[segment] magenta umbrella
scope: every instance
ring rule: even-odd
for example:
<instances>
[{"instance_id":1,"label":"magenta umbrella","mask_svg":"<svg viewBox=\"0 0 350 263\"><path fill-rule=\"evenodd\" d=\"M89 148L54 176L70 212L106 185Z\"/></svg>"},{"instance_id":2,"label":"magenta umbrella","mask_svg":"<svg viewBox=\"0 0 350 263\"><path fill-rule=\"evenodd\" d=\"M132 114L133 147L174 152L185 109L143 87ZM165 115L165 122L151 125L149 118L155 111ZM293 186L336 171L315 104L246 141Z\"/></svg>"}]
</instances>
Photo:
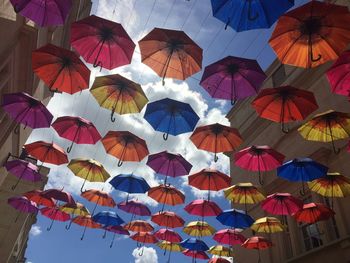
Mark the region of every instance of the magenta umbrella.
<instances>
[{"instance_id":1,"label":"magenta umbrella","mask_svg":"<svg viewBox=\"0 0 350 263\"><path fill-rule=\"evenodd\" d=\"M51 219L52 220L50 225L47 229L47 231L50 231L53 225L54 221L58 221L65 222L69 220L70 220L70 215L60 210L61 209L57 206L53 207L45 207L40 209L41 214L46 217Z\"/></svg>"},{"instance_id":2,"label":"magenta umbrella","mask_svg":"<svg viewBox=\"0 0 350 263\"><path fill-rule=\"evenodd\" d=\"M39 168L35 165L29 162L20 159L16 159L16 160L7 161L5 165L4 166L8 172L17 177L18 179L15 185L12 186L12 190L14 190L22 179L25 180L32 182L36 182L41 180L42 178L41 174L38 172Z\"/></svg>"},{"instance_id":3,"label":"magenta umbrella","mask_svg":"<svg viewBox=\"0 0 350 263\"><path fill-rule=\"evenodd\" d=\"M164 185L165 184L166 184L168 176L173 177L188 175L192 167L191 163L190 163L179 154L173 154L166 151L165 151L154 154L150 155L149 155L147 163L147 165L153 169L156 173L160 174L165 175Z\"/></svg>"},{"instance_id":4,"label":"magenta umbrella","mask_svg":"<svg viewBox=\"0 0 350 263\"><path fill-rule=\"evenodd\" d=\"M18 214L15 219L15 221L16 223L20 215L20 213L36 213L38 212L38 208L36 204L32 201L30 201L27 197L23 196L19 196L21 197L13 197L8 199L8 204L14 208L18 211L19 211Z\"/></svg>"},{"instance_id":5,"label":"magenta umbrella","mask_svg":"<svg viewBox=\"0 0 350 263\"><path fill-rule=\"evenodd\" d=\"M200 84L213 98L231 100L232 106L238 100L257 94L262 85L263 81L266 79L266 75L259 65L256 60L249 59L230 56L228 56L206 67L203 74Z\"/></svg>"},{"instance_id":6,"label":"magenta umbrella","mask_svg":"<svg viewBox=\"0 0 350 263\"><path fill-rule=\"evenodd\" d=\"M93 15L73 23L71 27L71 46L83 57L86 62L93 64L94 68L99 66L110 70L131 63L132 56L135 48L135 44L124 29L121 24L117 23Z\"/></svg>"},{"instance_id":7,"label":"magenta umbrella","mask_svg":"<svg viewBox=\"0 0 350 263\"><path fill-rule=\"evenodd\" d=\"M222 210L215 202L207 200L197 199L188 204L184 209L187 212L192 215L195 215L203 217L202 218L205 216L217 216L222 213Z\"/></svg>"},{"instance_id":8,"label":"magenta umbrella","mask_svg":"<svg viewBox=\"0 0 350 263\"><path fill-rule=\"evenodd\" d=\"M113 233L113 236L110 246L111 249L113 246L116 234L128 236L130 236L130 235L129 231L124 228L124 227L120 225L116 225L114 226L110 226L106 228L106 230Z\"/></svg>"},{"instance_id":9,"label":"magenta umbrella","mask_svg":"<svg viewBox=\"0 0 350 263\"><path fill-rule=\"evenodd\" d=\"M350 50L348 50L343 53L326 73L327 78L331 86L331 91L334 93L345 96L350 96Z\"/></svg>"},{"instance_id":10,"label":"magenta umbrella","mask_svg":"<svg viewBox=\"0 0 350 263\"><path fill-rule=\"evenodd\" d=\"M124 212L132 214L132 217L130 221L132 221L134 216L134 215L145 216L150 216L151 214L151 212L149 208L145 205L140 202L133 200L129 200L131 201L124 201L120 203L117 205L119 209L123 210Z\"/></svg>"},{"instance_id":11,"label":"magenta umbrella","mask_svg":"<svg viewBox=\"0 0 350 263\"><path fill-rule=\"evenodd\" d=\"M237 229L223 229L218 231L214 234L213 239L219 243L224 244L230 245L231 246L236 245L240 245L244 243L246 239L243 235L238 232Z\"/></svg>"},{"instance_id":12,"label":"magenta umbrella","mask_svg":"<svg viewBox=\"0 0 350 263\"><path fill-rule=\"evenodd\" d=\"M67 149L68 154L72 148L74 143L81 144L94 144L102 138L98 131L95 127L93 123L81 117L64 116L56 119L52 125L53 128L55 129L59 136L69 140L73 143Z\"/></svg>"},{"instance_id":13,"label":"magenta umbrella","mask_svg":"<svg viewBox=\"0 0 350 263\"><path fill-rule=\"evenodd\" d=\"M178 243L182 241L182 239L180 235L174 231L170 229L164 228L162 228L155 232L154 235L157 239L162 240L163 240L174 243Z\"/></svg>"},{"instance_id":14,"label":"magenta umbrella","mask_svg":"<svg viewBox=\"0 0 350 263\"><path fill-rule=\"evenodd\" d=\"M72 0L9 0L13 6L16 13L20 13L23 16L33 21L38 25L42 27L47 26L54 26L63 25L70 10L72 6Z\"/></svg>"},{"instance_id":15,"label":"magenta umbrella","mask_svg":"<svg viewBox=\"0 0 350 263\"><path fill-rule=\"evenodd\" d=\"M64 202L68 204L75 205L77 204L71 194L65 191L57 189L47 189L49 190L42 191L40 194L41 196L49 199L51 198L55 200L57 205L58 200L59 201Z\"/></svg>"}]
</instances>

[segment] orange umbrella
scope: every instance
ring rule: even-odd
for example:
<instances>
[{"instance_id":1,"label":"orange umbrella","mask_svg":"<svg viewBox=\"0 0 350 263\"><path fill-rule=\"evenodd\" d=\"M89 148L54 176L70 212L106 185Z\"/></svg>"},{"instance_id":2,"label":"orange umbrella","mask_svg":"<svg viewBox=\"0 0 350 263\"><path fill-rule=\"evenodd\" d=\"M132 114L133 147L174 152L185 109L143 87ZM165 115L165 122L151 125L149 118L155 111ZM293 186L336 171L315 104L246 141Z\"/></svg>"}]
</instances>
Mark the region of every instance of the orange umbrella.
<instances>
[{"instance_id":1,"label":"orange umbrella","mask_svg":"<svg viewBox=\"0 0 350 263\"><path fill-rule=\"evenodd\" d=\"M83 233L81 237L81 240L83 240L85 235L86 229L87 228L91 228L95 229L102 228L102 225L99 224L93 221L91 215L86 215L84 216L78 216L72 219L72 222L76 224L84 227L84 229Z\"/></svg>"},{"instance_id":2,"label":"orange umbrella","mask_svg":"<svg viewBox=\"0 0 350 263\"><path fill-rule=\"evenodd\" d=\"M139 250L143 245L147 243L152 244L156 243L158 242L157 238L152 234L154 233L148 232L139 232L130 237L130 238L136 241L137 241L137 246ZM142 256L144 250L143 247L139 254L139 256Z\"/></svg>"},{"instance_id":3,"label":"orange umbrella","mask_svg":"<svg viewBox=\"0 0 350 263\"><path fill-rule=\"evenodd\" d=\"M135 220L130 222L124 226L124 229L134 232L150 232L154 230L154 229L151 224L146 221L142 220Z\"/></svg>"},{"instance_id":4,"label":"orange umbrella","mask_svg":"<svg viewBox=\"0 0 350 263\"><path fill-rule=\"evenodd\" d=\"M160 226L163 226L167 228L174 228L181 227L183 226L185 222L181 217L177 215L173 212L167 211L162 211L155 214L153 214L151 219L152 221Z\"/></svg>"},{"instance_id":5,"label":"orange umbrella","mask_svg":"<svg viewBox=\"0 0 350 263\"><path fill-rule=\"evenodd\" d=\"M149 154L149 152L145 141L137 136L127 131L109 131L102 140L104 146L107 153L119 159L118 166L119 167L122 165L124 161L137 162L141 161L144 158Z\"/></svg>"},{"instance_id":6,"label":"orange umbrella","mask_svg":"<svg viewBox=\"0 0 350 263\"><path fill-rule=\"evenodd\" d=\"M173 206L180 204L183 204L185 201L185 197L183 193L175 188L175 187L168 185L160 185L156 187L152 187L148 192L148 196L150 197L159 203L163 204L161 211L163 211L164 207L165 204Z\"/></svg>"},{"instance_id":7,"label":"orange umbrella","mask_svg":"<svg viewBox=\"0 0 350 263\"><path fill-rule=\"evenodd\" d=\"M331 60L335 60L346 48L350 41L350 14L347 7L333 4L316 1L312 1L302 6L291 11L280 17L271 38L269 42L278 57L283 64L288 64L306 68L312 68Z\"/></svg>"},{"instance_id":8,"label":"orange umbrella","mask_svg":"<svg viewBox=\"0 0 350 263\"><path fill-rule=\"evenodd\" d=\"M81 194L82 197L91 202L95 203L95 206L91 214L93 215L97 205L111 207L115 207L116 205L115 201L113 199L108 193L100 191L100 190L91 189L83 192Z\"/></svg>"},{"instance_id":9,"label":"orange umbrella","mask_svg":"<svg viewBox=\"0 0 350 263\"><path fill-rule=\"evenodd\" d=\"M216 163L218 159L217 153L224 152L230 152L235 150L243 141L237 129L216 123L216 124L209 125L203 126L196 128L190 138L193 143L200 149L215 153L214 160Z\"/></svg>"}]
</instances>

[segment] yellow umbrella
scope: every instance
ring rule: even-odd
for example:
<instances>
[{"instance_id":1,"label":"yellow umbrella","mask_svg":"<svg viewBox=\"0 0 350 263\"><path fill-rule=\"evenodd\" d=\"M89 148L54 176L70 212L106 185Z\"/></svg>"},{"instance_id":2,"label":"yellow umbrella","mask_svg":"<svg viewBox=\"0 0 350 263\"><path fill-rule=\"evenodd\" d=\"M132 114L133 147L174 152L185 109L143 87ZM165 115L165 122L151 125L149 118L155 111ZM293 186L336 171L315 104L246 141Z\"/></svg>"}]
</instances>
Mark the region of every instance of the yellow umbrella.
<instances>
[{"instance_id":1,"label":"yellow umbrella","mask_svg":"<svg viewBox=\"0 0 350 263\"><path fill-rule=\"evenodd\" d=\"M174 243L167 241L162 241L157 244L160 248L164 250L164 255L165 255L167 250L171 252L169 254L168 261L166 262L170 263L170 259L172 251L173 252L182 252L184 250L178 243Z\"/></svg>"},{"instance_id":2,"label":"yellow umbrella","mask_svg":"<svg viewBox=\"0 0 350 263\"><path fill-rule=\"evenodd\" d=\"M350 135L350 114L346 113L330 110L323 113L316 115L310 120L298 129L299 133L307 140L313 141L328 142L332 143L333 150L336 154L340 151L335 149L334 141L348 138Z\"/></svg>"},{"instance_id":3,"label":"yellow umbrella","mask_svg":"<svg viewBox=\"0 0 350 263\"><path fill-rule=\"evenodd\" d=\"M233 252L231 248L220 245L216 245L209 248L208 253L222 257L233 257Z\"/></svg>"},{"instance_id":4,"label":"yellow umbrella","mask_svg":"<svg viewBox=\"0 0 350 263\"><path fill-rule=\"evenodd\" d=\"M257 232L270 233L274 233L283 231L283 227L279 219L278 219L274 217L262 217L264 218L257 219L253 224L251 227L251 229Z\"/></svg>"},{"instance_id":5,"label":"yellow umbrella","mask_svg":"<svg viewBox=\"0 0 350 263\"><path fill-rule=\"evenodd\" d=\"M78 202L74 203L76 204L72 204L68 203L59 207L59 208L61 211L71 215L71 219L69 225L66 226L67 231L71 226L73 218L73 216L86 216L90 215L90 213L86 207L82 204Z\"/></svg>"},{"instance_id":6,"label":"yellow umbrella","mask_svg":"<svg viewBox=\"0 0 350 263\"><path fill-rule=\"evenodd\" d=\"M110 176L108 172L106 171L101 163L97 161L92 159L88 159L78 158L79 159L74 159L69 162L68 167L74 174L76 176L84 179L84 181L81 187L81 192L83 192L83 188L86 182L86 181L95 182L105 182Z\"/></svg>"},{"instance_id":7,"label":"yellow umbrella","mask_svg":"<svg viewBox=\"0 0 350 263\"><path fill-rule=\"evenodd\" d=\"M206 222L202 221L193 221L189 223L183 228L183 232L191 236L198 236L196 237L203 236L212 236L216 231L215 229Z\"/></svg>"}]
</instances>

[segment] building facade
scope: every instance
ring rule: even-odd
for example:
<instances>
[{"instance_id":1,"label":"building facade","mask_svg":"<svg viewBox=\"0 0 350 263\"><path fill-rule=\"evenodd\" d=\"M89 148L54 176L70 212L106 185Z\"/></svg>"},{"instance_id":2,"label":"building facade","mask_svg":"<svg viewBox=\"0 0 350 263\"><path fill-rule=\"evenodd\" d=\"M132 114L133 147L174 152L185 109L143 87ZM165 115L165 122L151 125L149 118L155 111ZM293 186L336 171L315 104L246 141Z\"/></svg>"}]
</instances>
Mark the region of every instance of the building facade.
<instances>
[{"instance_id":1,"label":"building facade","mask_svg":"<svg viewBox=\"0 0 350 263\"><path fill-rule=\"evenodd\" d=\"M31 52L36 49L48 43L70 49L69 41L70 39L70 24L75 21L82 19L90 14L92 4L90 0L73 0L73 6L64 26L40 28L30 21L14 12L9 0L0 0L0 34L3 38L0 42L0 96L2 100L2 94L18 92L25 92L37 98L47 105L52 95L44 85L33 73L31 66ZM24 254L31 226L36 222L36 216L20 215L18 221L14 222L18 212L7 204L7 198L19 195L34 189L43 189L47 181L47 177L41 182L35 184L22 181L14 191L10 188L16 181L16 177L7 173L5 169L1 167L0 172L0 263L6 262L13 263L25 262ZM9 153L19 157L23 145L26 141L30 134L30 129L20 129L18 135L14 131L16 125L1 108L0 110L0 163L2 167L7 158ZM50 170L42 166L41 173L46 176ZM37 163L35 159L28 159L30 162Z\"/></svg>"}]
</instances>

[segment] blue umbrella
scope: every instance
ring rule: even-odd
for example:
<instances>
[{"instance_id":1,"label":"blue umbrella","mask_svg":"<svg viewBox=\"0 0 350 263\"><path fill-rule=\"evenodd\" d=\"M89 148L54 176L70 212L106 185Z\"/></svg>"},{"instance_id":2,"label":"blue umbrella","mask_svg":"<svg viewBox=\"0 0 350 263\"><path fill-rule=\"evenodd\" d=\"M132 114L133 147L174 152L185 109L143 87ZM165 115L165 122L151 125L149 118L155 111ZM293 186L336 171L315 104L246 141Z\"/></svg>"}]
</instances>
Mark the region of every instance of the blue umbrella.
<instances>
[{"instance_id":1,"label":"blue umbrella","mask_svg":"<svg viewBox=\"0 0 350 263\"><path fill-rule=\"evenodd\" d=\"M213 12L213 16L222 21L226 23L225 30L229 25L238 32L254 29L266 28L270 28L278 18L294 5L294 0L248 0L244 1L240 0L211 0L211 3Z\"/></svg>"},{"instance_id":2,"label":"blue umbrella","mask_svg":"<svg viewBox=\"0 0 350 263\"><path fill-rule=\"evenodd\" d=\"M180 244L182 247L188 249L192 251L204 251L209 250L209 247L201 240L194 238L189 238L187 239L182 241Z\"/></svg>"},{"instance_id":3,"label":"blue umbrella","mask_svg":"<svg viewBox=\"0 0 350 263\"><path fill-rule=\"evenodd\" d=\"M135 193L143 193L147 192L150 188L150 187L144 178L133 174L118 174L120 175L114 177L109 183L117 190L125 192L127 192L129 197L130 193L134 194Z\"/></svg>"},{"instance_id":4,"label":"blue umbrella","mask_svg":"<svg viewBox=\"0 0 350 263\"><path fill-rule=\"evenodd\" d=\"M92 217L92 220L102 225L106 228L106 227L115 226L121 225L125 223L123 219L118 216L115 212L111 211L103 211L98 213ZM103 237L104 238L105 238L107 230L105 228L105 231Z\"/></svg>"},{"instance_id":5,"label":"blue umbrella","mask_svg":"<svg viewBox=\"0 0 350 263\"><path fill-rule=\"evenodd\" d=\"M176 136L180 134L193 131L196 125L199 120L199 116L197 115L189 104L167 98L165 99L159 100L148 104L146 110L144 117L156 131L164 132L163 136L164 140L167 140L169 134Z\"/></svg>"},{"instance_id":6,"label":"blue umbrella","mask_svg":"<svg viewBox=\"0 0 350 263\"><path fill-rule=\"evenodd\" d=\"M309 158L297 158L286 162L281 166L277 168L277 176L281 177L290 181L296 182L301 181L302 183L302 189L300 193L303 195L305 194L304 187L304 182L309 182L324 176L327 174L328 169L329 168L317 162L316 162Z\"/></svg>"},{"instance_id":7,"label":"blue umbrella","mask_svg":"<svg viewBox=\"0 0 350 263\"><path fill-rule=\"evenodd\" d=\"M215 218L221 223L226 226L229 226L233 228L237 228L242 229L250 227L254 222L254 219L244 212L245 211L234 209L230 209L224 211Z\"/></svg>"}]
</instances>

